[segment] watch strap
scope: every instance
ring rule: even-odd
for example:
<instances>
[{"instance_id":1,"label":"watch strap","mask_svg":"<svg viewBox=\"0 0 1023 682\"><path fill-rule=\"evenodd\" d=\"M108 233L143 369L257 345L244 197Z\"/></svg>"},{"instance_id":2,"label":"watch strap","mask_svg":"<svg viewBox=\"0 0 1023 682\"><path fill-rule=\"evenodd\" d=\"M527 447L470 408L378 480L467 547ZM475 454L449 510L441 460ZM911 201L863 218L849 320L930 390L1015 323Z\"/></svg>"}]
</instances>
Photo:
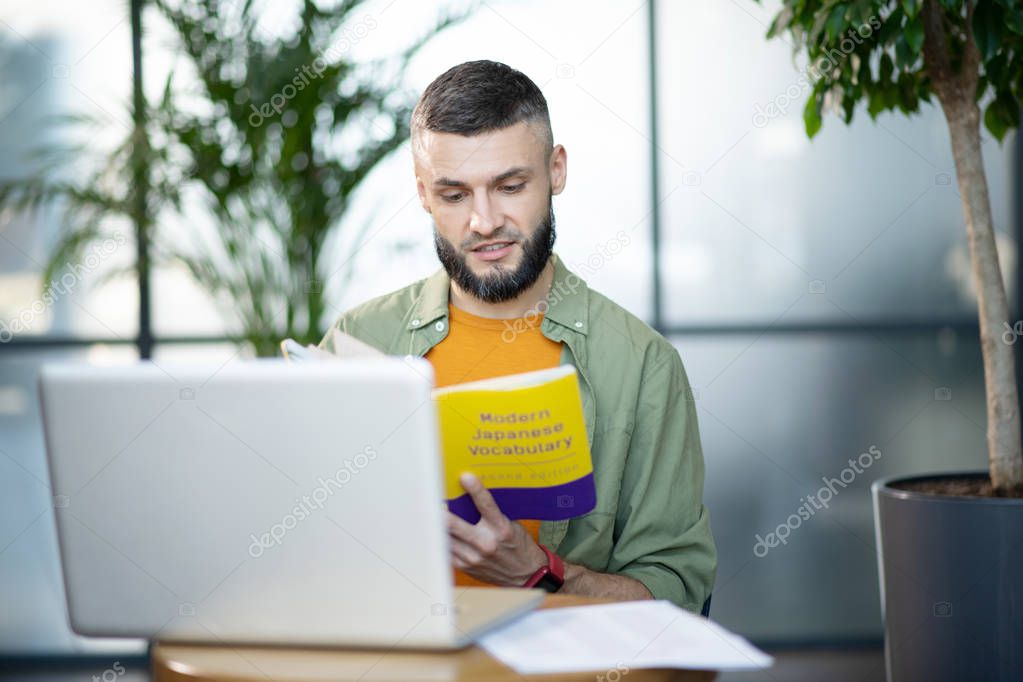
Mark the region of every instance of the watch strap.
<instances>
[{"instance_id":1,"label":"watch strap","mask_svg":"<svg viewBox=\"0 0 1023 682\"><path fill-rule=\"evenodd\" d=\"M527 588L540 587L550 592L556 592L561 588L564 582L564 577L565 569L563 560L556 554L544 545L540 544L539 546L544 552L547 558L547 565L539 568L533 574L526 582L523 586Z\"/></svg>"}]
</instances>

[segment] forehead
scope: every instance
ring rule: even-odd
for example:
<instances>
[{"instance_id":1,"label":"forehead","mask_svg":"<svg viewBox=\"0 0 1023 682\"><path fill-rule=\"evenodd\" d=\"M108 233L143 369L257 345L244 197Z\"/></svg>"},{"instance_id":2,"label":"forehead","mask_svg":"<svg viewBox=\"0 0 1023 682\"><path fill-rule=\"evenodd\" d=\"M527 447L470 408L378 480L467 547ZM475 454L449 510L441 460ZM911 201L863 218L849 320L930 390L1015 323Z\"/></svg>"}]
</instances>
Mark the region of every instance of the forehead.
<instances>
[{"instance_id":1,"label":"forehead","mask_svg":"<svg viewBox=\"0 0 1023 682\"><path fill-rule=\"evenodd\" d=\"M542 168L545 156L544 142L534 126L521 121L509 127L472 136L423 130L419 131L413 140L413 154L417 173L425 182L440 177L460 180L469 183L485 182L513 167L525 167L535 170Z\"/></svg>"}]
</instances>

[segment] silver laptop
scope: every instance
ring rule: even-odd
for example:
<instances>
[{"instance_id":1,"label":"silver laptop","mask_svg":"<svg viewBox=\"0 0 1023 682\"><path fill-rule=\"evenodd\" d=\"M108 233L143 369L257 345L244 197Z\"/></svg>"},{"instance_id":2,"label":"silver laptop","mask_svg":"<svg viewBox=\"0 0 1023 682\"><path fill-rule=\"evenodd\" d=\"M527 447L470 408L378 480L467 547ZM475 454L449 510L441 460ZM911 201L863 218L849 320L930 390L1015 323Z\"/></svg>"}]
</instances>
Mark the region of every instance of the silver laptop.
<instances>
[{"instance_id":1,"label":"silver laptop","mask_svg":"<svg viewBox=\"0 0 1023 682\"><path fill-rule=\"evenodd\" d=\"M142 637L165 640L437 649L464 647L483 631L532 608L543 598L540 590L453 588L430 366L425 360L388 358L298 365L272 360L196 366L140 364L117 369L63 364L43 367L40 381L46 441L71 628L80 635Z\"/></svg>"}]
</instances>

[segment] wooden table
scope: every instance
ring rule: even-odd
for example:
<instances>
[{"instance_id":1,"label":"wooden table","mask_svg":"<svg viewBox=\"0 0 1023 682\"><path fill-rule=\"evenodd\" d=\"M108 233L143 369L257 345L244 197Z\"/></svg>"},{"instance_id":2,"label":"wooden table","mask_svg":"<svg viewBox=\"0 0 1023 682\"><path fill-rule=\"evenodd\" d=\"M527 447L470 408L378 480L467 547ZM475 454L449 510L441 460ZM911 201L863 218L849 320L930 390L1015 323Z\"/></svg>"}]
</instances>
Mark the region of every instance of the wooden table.
<instances>
[{"instance_id":1,"label":"wooden table","mask_svg":"<svg viewBox=\"0 0 1023 682\"><path fill-rule=\"evenodd\" d=\"M549 675L520 675L489 656L484 650L475 646L452 652L412 652L252 646L225 646L163 643L155 642L151 650L153 682L176 682L213 681L234 682L271 680L293 682L362 680L366 682L407 682L415 680L445 681L544 682L563 681L614 682L690 682L715 680L716 673L708 671L630 669L627 675L617 671L592 671L581 673ZM603 600L557 594L547 596L540 608L556 608L607 602Z\"/></svg>"}]
</instances>

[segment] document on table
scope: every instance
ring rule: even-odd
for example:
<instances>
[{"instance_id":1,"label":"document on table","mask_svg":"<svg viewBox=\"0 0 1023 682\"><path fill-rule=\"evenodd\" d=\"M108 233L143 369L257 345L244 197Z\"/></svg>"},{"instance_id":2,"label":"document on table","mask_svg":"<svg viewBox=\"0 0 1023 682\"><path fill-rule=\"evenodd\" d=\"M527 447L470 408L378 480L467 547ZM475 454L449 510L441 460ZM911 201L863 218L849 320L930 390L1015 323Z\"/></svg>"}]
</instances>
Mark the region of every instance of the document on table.
<instances>
[{"instance_id":1,"label":"document on table","mask_svg":"<svg viewBox=\"0 0 1023 682\"><path fill-rule=\"evenodd\" d=\"M683 610L667 601L646 600L611 604L537 610L482 637L479 643L488 653L521 674L613 670L622 671L629 668L674 668L716 670L741 670L767 668L774 660L742 638L706 619Z\"/></svg>"}]
</instances>

